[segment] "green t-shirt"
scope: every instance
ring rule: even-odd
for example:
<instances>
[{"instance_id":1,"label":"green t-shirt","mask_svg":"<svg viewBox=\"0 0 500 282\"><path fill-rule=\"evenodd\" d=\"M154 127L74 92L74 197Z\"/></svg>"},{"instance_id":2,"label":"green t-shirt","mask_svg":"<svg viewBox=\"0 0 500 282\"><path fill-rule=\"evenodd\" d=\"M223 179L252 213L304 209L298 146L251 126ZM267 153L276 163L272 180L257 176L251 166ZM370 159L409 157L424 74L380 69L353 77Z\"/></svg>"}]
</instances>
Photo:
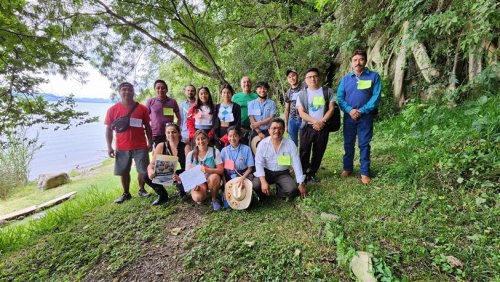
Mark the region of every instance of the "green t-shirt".
<instances>
[{"instance_id":1,"label":"green t-shirt","mask_svg":"<svg viewBox=\"0 0 500 282\"><path fill-rule=\"evenodd\" d=\"M258 95L255 93L246 94L246 93L241 92L236 94L232 97L232 102L236 103L236 104L240 105L241 109L241 121L242 127L248 127L250 126L250 122L248 116L248 107L247 109L248 102L254 100L258 98Z\"/></svg>"}]
</instances>

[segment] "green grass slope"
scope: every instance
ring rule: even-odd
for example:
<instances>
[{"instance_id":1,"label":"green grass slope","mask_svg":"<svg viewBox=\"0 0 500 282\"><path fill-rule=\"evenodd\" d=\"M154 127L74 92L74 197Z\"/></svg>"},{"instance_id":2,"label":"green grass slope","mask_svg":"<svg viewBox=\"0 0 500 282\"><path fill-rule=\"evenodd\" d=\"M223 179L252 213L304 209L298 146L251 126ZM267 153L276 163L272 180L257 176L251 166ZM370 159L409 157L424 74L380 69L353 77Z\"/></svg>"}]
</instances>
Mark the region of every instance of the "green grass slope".
<instances>
[{"instance_id":1,"label":"green grass slope","mask_svg":"<svg viewBox=\"0 0 500 282\"><path fill-rule=\"evenodd\" d=\"M168 254L155 253L153 246L161 246L170 235L173 217L190 217L178 207L190 204L175 198L163 207L149 207L151 199L134 198L122 205L114 205L111 200L120 194L117 178L110 172L84 181L90 188L76 198L50 211L45 218L36 221L26 220L22 223L3 227L0 231L0 280L27 281L31 280L60 281L93 279L88 276L133 280L129 269L151 255L158 262L174 259L181 264L182 272L156 274L160 280L233 281L344 281L353 279L348 264L356 251L368 251L374 254L373 263L378 281L494 281L500 279L498 201L499 118L498 97L482 97L476 101L452 108L412 104L400 115L390 120L376 123L372 151L373 182L369 185L361 185L357 170L348 179L340 177L343 150L341 132L332 134L319 175L321 183L308 186L310 198L288 202L275 199L266 200L245 211L211 212L208 206L191 206L202 211L203 221L188 235L182 236L182 256L168 259ZM151 273L131 273L152 281L157 269L151 269ZM463 265L453 264L452 257L458 259Z\"/></svg>"}]
</instances>

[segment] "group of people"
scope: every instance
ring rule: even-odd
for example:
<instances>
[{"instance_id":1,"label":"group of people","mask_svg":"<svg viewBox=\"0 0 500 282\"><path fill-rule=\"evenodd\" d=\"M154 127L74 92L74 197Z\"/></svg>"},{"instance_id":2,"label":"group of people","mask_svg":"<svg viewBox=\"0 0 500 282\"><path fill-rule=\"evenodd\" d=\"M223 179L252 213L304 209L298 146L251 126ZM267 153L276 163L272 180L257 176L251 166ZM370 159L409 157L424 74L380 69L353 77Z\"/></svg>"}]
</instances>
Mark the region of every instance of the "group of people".
<instances>
[{"instance_id":1,"label":"group of people","mask_svg":"<svg viewBox=\"0 0 500 282\"><path fill-rule=\"evenodd\" d=\"M270 185L275 183L277 197L290 198L300 195L304 199L307 195L306 183L319 181L316 176L328 143L329 131L326 127L335 110L335 96L332 89L322 86L319 69L311 68L304 73L304 82L300 82L298 71L287 69L286 76L290 87L284 95L285 107L284 119L278 117L276 103L268 98L269 84L263 81L256 83L256 93L252 92L252 84L248 75L241 79L242 92L236 94L230 84L220 86L220 103L216 105L209 89L205 87L186 86L185 91L186 100L179 104L176 100L168 96L168 84L161 79L154 82L156 96L146 100L146 106L134 101L134 89L132 84L124 82L119 85L120 101L109 109L105 118L108 155L115 158L114 174L121 177L123 193L115 202L119 204L132 197L129 191L131 163L133 159L138 173L139 196L149 196L144 187L146 182L159 196L152 204L158 205L168 201L167 191L162 185L153 183L155 175L155 160L157 155L169 155L178 157L179 164L173 177L180 195L187 195L179 174L199 166L207 181L188 190L194 202L200 203L210 197L213 209L219 210L226 205L239 209L248 207L253 190L259 198L271 195ZM364 50L356 50L351 57L352 71L341 79L337 92L337 97L340 108L344 113L343 124L344 150L342 177L350 176L353 170L354 147L357 139L360 152L360 167L361 181L365 184L370 183L370 143L373 132L373 122L380 99L381 80L379 75L366 67L367 55ZM124 128L118 124L123 119L129 124ZM116 138L116 151L112 145L114 130ZM149 153L154 147L154 153L150 162ZM221 187L224 191L222 197L218 194ZM289 133L289 138L284 137L285 132ZM290 166L293 170L294 178L290 170Z\"/></svg>"}]
</instances>

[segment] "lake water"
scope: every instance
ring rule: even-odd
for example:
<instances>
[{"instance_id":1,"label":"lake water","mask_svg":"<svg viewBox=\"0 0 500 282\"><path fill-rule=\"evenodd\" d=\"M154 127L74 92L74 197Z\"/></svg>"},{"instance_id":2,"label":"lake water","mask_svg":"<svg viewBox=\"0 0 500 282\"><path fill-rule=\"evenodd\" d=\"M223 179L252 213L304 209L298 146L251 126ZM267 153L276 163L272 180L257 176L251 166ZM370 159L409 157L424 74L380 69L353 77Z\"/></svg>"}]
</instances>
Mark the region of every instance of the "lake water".
<instances>
[{"instance_id":1,"label":"lake water","mask_svg":"<svg viewBox=\"0 0 500 282\"><path fill-rule=\"evenodd\" d=\"M44 145L41 149L36 152L30 167L29 179L32 180L37 178L39 174L62 172L68 172L74 169L96 165L108 158L105 136L105 130L104 119L107 109L114 104L98 103L77 103L77 111L88 111L91 116L99 116L98 122L71 128L67 130L59 130L55 131L51 129L45 130L40 130L39 127L29 129L28 134L32 137L38 130L39 134L39 143Z\"/></svg>"}]
</instances>

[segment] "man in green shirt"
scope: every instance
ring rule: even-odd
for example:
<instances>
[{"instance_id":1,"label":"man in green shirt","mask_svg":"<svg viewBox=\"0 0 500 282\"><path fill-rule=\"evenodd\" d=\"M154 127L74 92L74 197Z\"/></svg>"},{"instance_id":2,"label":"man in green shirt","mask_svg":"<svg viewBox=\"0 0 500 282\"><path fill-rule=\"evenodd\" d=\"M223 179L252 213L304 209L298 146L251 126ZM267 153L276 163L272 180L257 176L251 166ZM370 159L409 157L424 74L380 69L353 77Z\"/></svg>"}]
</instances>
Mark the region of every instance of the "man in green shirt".
<instances>
[{"instance_id":1,"label":"man in green shirt","mask_svg":"<svg viewBox=\"0 0 500 282\"><path fill-rule=\"evenodd\" d=\"M252 92L252 84L249 76L244 76L241 80L241 85L242 91L232 96L232 102L238 104L241 108L241 119L242 133L242 138L241 142L247 145L248 141L247 138L247 134L250 130L250 121L248 115L248 102L257 99L258 95L254 92Z\"/></svg>"}]
</instances>

